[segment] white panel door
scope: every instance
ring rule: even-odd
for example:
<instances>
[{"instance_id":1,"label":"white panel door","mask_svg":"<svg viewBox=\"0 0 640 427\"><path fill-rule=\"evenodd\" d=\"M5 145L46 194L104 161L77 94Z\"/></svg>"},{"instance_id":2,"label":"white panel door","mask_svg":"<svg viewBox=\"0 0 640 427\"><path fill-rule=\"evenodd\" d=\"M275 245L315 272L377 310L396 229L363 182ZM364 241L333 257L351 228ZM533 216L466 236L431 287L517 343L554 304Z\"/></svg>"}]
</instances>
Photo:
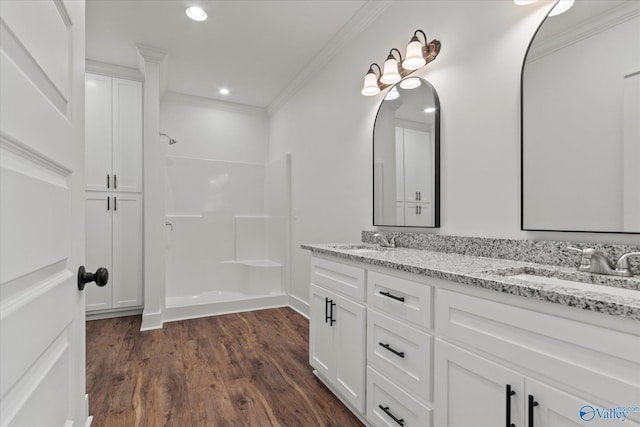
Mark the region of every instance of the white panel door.
<instances>
[{"instance_id":1,"label":"white panel door","mask_svg":"<svg viewBox=\"0 0 640 427\"><path fill-rule=\"evenodd\" d=\"M84 258L84 1L23 1L1 0L0 5L0 163L0 301L0 426L84 426L88 422L85 394L84 294L78 291L76 273Z\"/></svg>"},{"instance_id":2,"label":"white panel door","mask_svg":"<svg viewBox=\"0 0 640 427\"><path fill-rule=\"evenodd\" d=\"M329 305L329 301L334 294L322 288L315 285L310 285L310 318L309 323L310 327L309 336L310 349L309 354L311 366L317 370L325 379L330 379L333 372L337 349L334 346L334 330L328 322Z\"/></svg>"},{"instance_id":3,"label":"white panel door","mask_svg":"<svg viewBox=\"0 0 640 427\"><path fill-rule=\"evenodd\" d=\"M112 82L112 116L113 120L112 135L113 159L112 169L113 175L113 188L120 192L142 192L142 83L114 78Z\"/></svg>"},{"instance_id":4,"label":"white panel door","mask_svg":"<svg viewBox=\"0 0 640 427\"><path fill-rule=\"evenodd\" d=\"M434 174L434 152L432 139L430 133L411 129L404 129L403 137L404 157L405 201L414 201L433 202Z\"/></svg>"},{"instance_id":5,"label":"white panel door","mask_svg":"<svg viewBox=\"0 0 640 427\"><path fill-rule=\"evenodd\" d=\"M86 161L86 190L101 191L111 189L113 185L111 136L112 132L112 89L111 78L99 75L87 74L85 79L86 97L85 139L86 143L85 153Z\"/></svg>"},{"instance_id":6,"label":"white panel door","mask_svg":"<svg viewBox=\"0 0 640 427\"><path fill-rule=\"evenodd\" d=\"M94 271L100 267L106 267L112 276L105 287L89 286L85 288L86 307L87 311L103 310L111 308L113 286L115 282L113 277L112 246L112 199L108 193L92 192L87 192L86 197L86 267L88 271Z\"/></svg>"},{"instance_id":7,"label":"white panel door","mask_svg":"<svg viewBox=\"0 0 640 427\"><path fill-rule=\"evenodd\" d=\"M365 309L363 305L334 294L331 298L334 304L333 309L330 313L334 322L332 326L335 331L333 351L337 353L335 368L336 388L353 407L360 412L364 412L365 395L365 340L366 334Z\"/></svg>"},{"instance_id":8,"label":"white panel door","mask_svg":"<svg viewBox=\"0 0 640 427\"><path fill-rule=\"evenodd\" d=\"M118 308L142 306L142 268L143 264L142 255L142 198L140 194L130 193L121 193L112 195L113 239L113 279L112 286L113 292L113 308Z\"/></svg>"},{"instance_id":9,"label":"white panel door","mask_svg":"<svg viewBox=\"0 0 640 427\"><path fill-rule=\"evenodd\" d=\"M637 405L626 404L594 403L549 386L540 382L527 377L526 381L527 407L527 418L531 417L534 427L574 427L585 426L604 427L618 424L631 427L638 427L638 411L634 409L630 411L624 411L619 408L637 407ZM535 403L529 407L530 398ZM633 402L633 397L628 400Z\"/></svg>"},{"instance_id":10,"label":"white panel door","mask_svg":"<svg viewBox=\"0 0 640 427\"><path fill-rule=\"evenodd\" d=\"M493 427L507 425L507 413L510 417L510 422L518 426L524 426L524 376L474 354L436 339L434 370L435 374L434 393L436 419L434 425L446 427ZM506 390L507 384L515 394L508 396ZM509 413L507 411L507 401L511 405Z\"/></svg>"}]
</instances>

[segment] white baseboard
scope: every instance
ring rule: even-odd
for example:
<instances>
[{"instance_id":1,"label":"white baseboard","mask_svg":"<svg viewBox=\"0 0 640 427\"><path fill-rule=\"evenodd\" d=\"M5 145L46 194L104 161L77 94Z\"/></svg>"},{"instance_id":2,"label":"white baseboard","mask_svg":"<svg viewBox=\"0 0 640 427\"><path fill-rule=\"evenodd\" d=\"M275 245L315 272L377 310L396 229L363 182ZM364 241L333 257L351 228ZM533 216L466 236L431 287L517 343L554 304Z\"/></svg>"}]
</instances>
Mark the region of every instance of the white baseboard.
<instances>
[{"instance_id":1,"label":"white baseboard","mask_svg":"<svg viewBox=\"0 0 640 427\"><path fill-rule=\"evenodd\" d=\"M217 302L184 306L166 307L162 317L163 322L167 322L197 318L218 315L280 307L285 307L289 304L286 294L277 294L279 295L266 296L237 300L233 301Z\"/></svg>"},{"instance_id":2,"label":"white baseboard","mask_svg":"<svg viewBox=\"0 0 640 427\"><path fill-rule=\"evenodd\" d=\"M155 312L153 313L149 313L145 311L142 315L142 320L141 331L145 331L157 329L161 329L163 324L163 315L162 311Z\"/></svg>"},{"instance_id":3,"label":"white baseboard","mask_svg":"<svg viewBox=\"0 0 640 427\"><path fill-rule=\"evenodd\" d=\"M98 320L110 318L129 316L135 315L139 315L143 313L143 308L139 307L138 308L119 310L111 310L96 312L86 312L86 321Z\"/></svg>"},{"instance_id":4,"label":"white baseboard","mask_svg":"<svg viewBox=\"0 0 640 427\"><path fill-rule=\"evenodd\" d=\"M310 314L309 304L301 299L293 295L288 295L288 303L290 307L301 315L308 319L309 319L309 312Z\"/></svg>"}]
</instances>

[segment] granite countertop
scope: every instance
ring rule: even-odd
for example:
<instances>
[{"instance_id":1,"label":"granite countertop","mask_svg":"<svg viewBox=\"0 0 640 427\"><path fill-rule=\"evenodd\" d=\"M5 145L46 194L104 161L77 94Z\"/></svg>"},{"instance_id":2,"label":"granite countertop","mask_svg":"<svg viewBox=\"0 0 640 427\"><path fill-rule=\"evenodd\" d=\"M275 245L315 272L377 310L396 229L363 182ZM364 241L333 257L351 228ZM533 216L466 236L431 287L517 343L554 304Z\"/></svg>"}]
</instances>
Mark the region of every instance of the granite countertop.
<instances>
[{"instance_id":1,"label":"granite countertop","mask_svg":"<svg viewBox=\"0 0 640 427\"><path fill-rule=\"evenodd\" d=\"M353 243L333 244L303 244L301 248L317 253L339 258L451 281L462 284L583 309L636 320L640 320L640 277L626 278L579 272L574 268L554 266L535 263L431 251L419 249L399 248L381 250L380 246L371 244ZM546 276L572 281L572 287L559 284L543 283ZM523 280L512 276L522 274L542 276L541 281Z\"/></svg>"}]
</instances>

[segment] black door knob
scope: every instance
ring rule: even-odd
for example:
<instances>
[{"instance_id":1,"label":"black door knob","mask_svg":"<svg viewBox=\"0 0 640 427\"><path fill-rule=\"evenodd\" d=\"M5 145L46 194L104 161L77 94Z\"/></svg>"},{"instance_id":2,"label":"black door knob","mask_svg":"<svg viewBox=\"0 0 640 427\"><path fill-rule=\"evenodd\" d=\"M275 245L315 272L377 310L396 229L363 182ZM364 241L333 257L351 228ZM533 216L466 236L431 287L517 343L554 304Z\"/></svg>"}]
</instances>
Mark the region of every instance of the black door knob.
<instances>
[{"instance_id":1,"label":"black door knob","mask_svg":"<svg viewBox=\"0 0 640 427\"><path fill-rule=\"evenodd\" d=\"M98 268L95 273L86 272L84 266L80 266L78 272L78 289L82 291L87 283L95 282L97 286L102 287L106 285L108 281L108 270L103 267Z\"/></svg>"}]
</instances>

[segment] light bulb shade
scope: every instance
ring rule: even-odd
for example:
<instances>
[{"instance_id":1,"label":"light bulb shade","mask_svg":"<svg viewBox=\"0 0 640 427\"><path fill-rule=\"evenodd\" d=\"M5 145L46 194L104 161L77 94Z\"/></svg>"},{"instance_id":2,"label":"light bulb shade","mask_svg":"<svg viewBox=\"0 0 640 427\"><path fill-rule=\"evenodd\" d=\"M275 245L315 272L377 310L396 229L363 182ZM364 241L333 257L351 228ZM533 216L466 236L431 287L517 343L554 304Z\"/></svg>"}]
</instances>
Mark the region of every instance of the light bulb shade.
<instances>
[{"instance_id":1,"label":"light bulb shade","mask_svg":"<svg viewBox=\"0 0 640 427\"><path fill-rule=\"evenodd\" d=\"M193 20L198 21L203 21L207 19L207 13L201 8L197 6L193 6L188 8L185 10L186 15Z\"/></svg>"},{"instance_id":2,"label":"light bulb shade","mask_svg":"<svg viewBox=\"0 0 640 427\"><path fill-rule=\"evenodd\" d=\"M381 82L385 84L394 84L400 81L401 77L399 73L398 64L397 60L391 57L385 61L383 74L380 79Z\"/></svg>"},{"instance_id":3,"label":"light bulb shade","mask_svg":"<svg viewBox=\"0 0 640 427\"><path fill-rule=\"evenodd\" d=\"M555 16L565 12L573 6L574 2L574 0L559 0L558 2L549 13L548 16Z\"/></svg>"},{"instance_id":4,"label":"light bulb shade","mask_svg":"<svg viewBox=\"0 0 640 427\"><path fill-rule=\"evenodd\" d=\"M363 96L372 96L376 95L380 93L380 89L378 85L377 78L376 74L370 70L365 76L363 88L361 92Z\"/></svg>"},{"instance_id":5,"label":"light bulb shade","mask_svg":"<svg viewBox=\"0 0 640 427\"><path fill-rule=\"evenodd\" d=\"M527 5L533 3L534 3L538 0L514 0L514 3L517 5Z\"/></svg>"},{"instance_id":6,"label":"light bulb shade","mask_svg":"<svg viewBox=\"0 0 640 427\"><path fill-rule=\"evenodd\" d=\"M387 94L384 99L387 100L392 100L397 99L400 95L396 87L395 86L391 88L391 89Z\"/></svg>"},{"instance_id":7,"label":"light bulb shade","mask_svg":"<svg viewBox=\"0 0 640 427\"><path fill-rule=\"evenodd\" d=\"M402 64L403 68L410 70L416 70L422 67L427 63L422 53L422 45L420 41L415 36L407 46L406 55L404 60Z\"/></svg>"},{"instance_id":8,"label":"light bulb shade","mask_svg":"<svg viewBox=\"0 0 640 427\"><path fill-rule=\"evenodd\" d=\"M403 79L400 83L400 87L403 89L413 89L418 87L422 84L419 78L411 77L413 78L407 78Z\"/></svg>"}]
</instances>

